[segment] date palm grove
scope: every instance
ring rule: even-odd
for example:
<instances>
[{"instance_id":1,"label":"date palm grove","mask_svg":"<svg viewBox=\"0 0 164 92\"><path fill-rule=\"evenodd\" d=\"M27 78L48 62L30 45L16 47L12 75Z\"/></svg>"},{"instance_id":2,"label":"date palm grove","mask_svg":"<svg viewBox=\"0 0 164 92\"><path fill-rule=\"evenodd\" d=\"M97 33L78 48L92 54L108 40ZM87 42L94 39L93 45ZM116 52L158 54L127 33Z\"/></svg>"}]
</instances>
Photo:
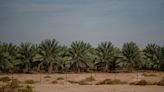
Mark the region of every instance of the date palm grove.
<instances>
[{"instance_id":1,"label":"date palm grove","mask_svg":"<svg viewBox=\"0 0 164 92\"><path fill-rule=\"evenodd\" d=\"M123 44L122 48L118 48L113 45L112 42L108 41L103 42L99 43L97 47L95 48L90 45L92 44L82 41L76 41L72 42L70 46L62 46L57 40L53 39L47 39L38 44L34 44L27 42L23 42L19 45L14 44L12 43L0 42L0 72L3 73L36 73L41 72L45 73L66 72L94 72L124 72L126 71L131 72L137 70L150 70L163 71L164 69L164 46L160 46L154 43L150 43L146 45L144 49L139 48L135 42L128 42Z\"/></svg>"}]
</instances>

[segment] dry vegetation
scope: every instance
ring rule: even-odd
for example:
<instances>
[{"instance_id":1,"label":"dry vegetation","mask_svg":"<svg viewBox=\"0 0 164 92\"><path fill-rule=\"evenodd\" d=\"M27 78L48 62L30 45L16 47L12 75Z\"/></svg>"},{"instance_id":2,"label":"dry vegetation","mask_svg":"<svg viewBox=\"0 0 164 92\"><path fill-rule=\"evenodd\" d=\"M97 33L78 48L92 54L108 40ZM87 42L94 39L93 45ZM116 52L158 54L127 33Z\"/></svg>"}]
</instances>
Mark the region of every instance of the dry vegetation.
<instances>
[{"instance_id":1,"label":"dry vegetation","mask_svg":"<svg viewBox=\"0 0 164 92\"><path fill-rule=\"evenodd\" d=\"M138 73L138 77L137 78L137 73L95 73L91 75L90 73L72 74L42 74L40 83L40 75L38 74L14 74L13 81L12 80L12 76L3 74L4 75L0 75L0 92L33 92L33 90L37 92L78 92L85 92L83 91L90 92L101 92L99 91L105 92L109 92L109 90L115 92L163 92L164 90L164 77L163 79L164 73L160 72L161 73ZM46 80L48 79L49 81Z\"/></svg>"},{"instance_id":2,"label":"dry vegetation","mask_svg":"<svg viewBox=\"0 0 164 92\"><path fill-rule=\"evenodd\" d=\"M12 79L12 80L8 77L2 77L1 80L2 78L3 82L8 82L0 86L0 92L34 92L33 89L33 87L29 85L22 85L20 81L16 79ZM3 81L6 80L8 81Z\"/></svg>"},{"instance_id":3,"label":"dry vegetation","mask_svg":"<svg viewBox=\"0 0 164 92\"><path fill-rule=\"evenodd\" d=\"M107 85L118 84L125 84L127 83L117 79L114 80L108 79L104 79L106 80L101 81L95 84L98 85L104 85L109 84Z\"/></svg>"}]
</instances>

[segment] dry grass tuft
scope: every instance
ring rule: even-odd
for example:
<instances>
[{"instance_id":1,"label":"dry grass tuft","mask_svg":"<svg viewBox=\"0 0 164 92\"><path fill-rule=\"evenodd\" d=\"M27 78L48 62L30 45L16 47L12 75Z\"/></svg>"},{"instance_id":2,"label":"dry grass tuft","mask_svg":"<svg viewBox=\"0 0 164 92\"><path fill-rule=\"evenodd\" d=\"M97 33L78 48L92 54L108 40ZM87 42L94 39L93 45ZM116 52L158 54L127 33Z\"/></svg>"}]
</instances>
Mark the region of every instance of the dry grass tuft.
<instances>
[{"instance_id":1,"label":"dry grass tuft","mask_svg":"<svg viewBox=\"0 0 164 92\"><path fill-rule=\"evenodd\" d=\"M154 77L158 75L154 74L151 74L143 73L142 75L146 77Z\"/></svg>"},{"instance_id":2,"label":"dry grass tuft","mask_svg":"<svg viewBox=\"0 0 164 92\"><path fill-rule=\"evenodd\" d=\"M64 78L62 77L58 77L57 80L64 80Z\"/></svg>"},{"instance_id":3,"label":"dry grass tuft","mask_svg":"<svg viewBox=\"0 0 164 92\"><path fill-rule=\"evenodd\" d=\"M89 82L95 81L95 78L93 76L89 76L91 77L88 77L82 80L78 81L74 81L68 80L69 83L73 84L86 85L91 85Z\"/></svg>"},{"instance_id":4,"label":"dry grass tuft","mask_svg":"<svg viewBox=\"0 0 164 92\"><path fill-rule=\"evenodd\" d=\"M1 76L0 81L5 82L9 82L11 79L10 78L6 76L7 77L2 77Z\"/></svg>"},{"instance_id":5,"label":"dry grass tuft","mask_svg":"<svg viewBox=\"0 0 164 92\"><path fill-rule=\"evenodd\" d=\"M76 81L68 80L69 83L73 84L86 85L90 85L90 84L84 81Z\"/></svg>"},{"instance_id":6,"label":"dry grass tuft","mask_svg":"<svg viewBox=\"0 0 164 92\"><path fill-rule=\"evenodd\" d=\"M110 84L123 84L127 83L117 79L116 80L106 79L102 81L101 81L95 84L98 85L102 85L107 84L105 85Z\"/></svg>"},{"instance_id":7,"label":"dry grass tuft","mask_svg":"<svg viewBox=\"0 0 164 92\"><path fill-rule=\"evenodd\" d=\"M89 76L91 77L88 77L80 81L89 82L96 81L96 80L93 76Z\"/></svg>"},{"instance_id":8,"label":"dry grass tuft","mask_svg":"<svg viewBox=\"0 0 164 92\"><path fill-rule=\"evenodd\" d=\"M28 85L24 87L25 86L20 85L20 81L16 80L18 79L13 79L12 81L7 83L7 84L0 87L0 92L33 92L33 88L32 87Z\"/></svg>"},{"instance_id":9,"label":"dry grass tuft","mask_svg":"<svg viewBox=\"0 0 164 92\"><path fill-rule=\"evenodd\" d=\"M68 81L69 83L74 84L78 84L78 82L77 81L69 80Z\"/></svg>"},{"instance_id":10,"label":"dry grass tuft","mask_svg":"<svg viewBox=\"0 0 164 92\"><path fill-rule=\"evenodd\" d=\"M164 86L164 76L163 79L158 82L157 85L162 86Z\"/></svg>"},{"instance_id":11,"label":"dry grass tuft","mask_svg":"<svg viewBox=\"0 0 164 92\"><path fill-rule=\"evenodd\" d=\"M53 82L52 80L52 84L57 84L57 81L55 79Z\"/></svg>"},{"instance_id":12,"label":"dry grass tuft","mask_svg":"<svg viewBox=\"0 0 164 92\"><path fill-rule=\"evenodd\" d=\"M147 81L143 79L138 81L132 82L131 81L130 85L154 85L156 83L147 82Z\"/></svg>"},{"instance_id":13,"label":"dry grass tuft","mask_svg":"<svg viewBox=\"0 0 164 92\"><path fill-rule=\"evenodd\" d=\"M29 79L30 80L26 80L25 83L26 84L33 84L38 83L36 81Z\"/></svg>"},{"instance_id":14,"label":"dry grass tuft","mask_svg":"<svg viewBox=\"0 0 164 92\"><path fill-rule=\"evenodd\" d=\"M51 78L51 76L44 76L44 78Z\"/></svg>"}]
</instances>

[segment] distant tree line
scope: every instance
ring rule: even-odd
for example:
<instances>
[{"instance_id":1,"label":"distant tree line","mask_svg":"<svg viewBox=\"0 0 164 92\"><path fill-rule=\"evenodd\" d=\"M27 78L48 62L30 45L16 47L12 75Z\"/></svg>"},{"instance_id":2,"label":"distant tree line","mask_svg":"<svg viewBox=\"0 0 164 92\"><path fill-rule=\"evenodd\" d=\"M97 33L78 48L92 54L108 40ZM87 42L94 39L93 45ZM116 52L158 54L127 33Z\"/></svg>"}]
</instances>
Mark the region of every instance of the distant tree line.
<instances>
[{"instance_id":1,"label":"distant tree line","mask_svg":"<svg viewBox=\"0 0 164 92\"><path fill-rule=\"evenodd\" d=\"M51 73L58 72L62 73L67 72L119 72L124 71L131 72L137 70L154 70L163 71L164 69L164 46L160 46L154 43L147 44L147 45L144 49L140 49L135 42L130 42L124 43L122 48L120 49L116 47L109 41L101 42L96 48L92 47L90 43L87 43L83 41L75 41L71 43L70 47L60 45L59 42L54 39L47 39L38 44L34 44L27 42L19 44L21 45L16 45L12 43L0 42L0 72L3 73L40 73L38 72L47 73Z\"/></svg>"}]
</instances>

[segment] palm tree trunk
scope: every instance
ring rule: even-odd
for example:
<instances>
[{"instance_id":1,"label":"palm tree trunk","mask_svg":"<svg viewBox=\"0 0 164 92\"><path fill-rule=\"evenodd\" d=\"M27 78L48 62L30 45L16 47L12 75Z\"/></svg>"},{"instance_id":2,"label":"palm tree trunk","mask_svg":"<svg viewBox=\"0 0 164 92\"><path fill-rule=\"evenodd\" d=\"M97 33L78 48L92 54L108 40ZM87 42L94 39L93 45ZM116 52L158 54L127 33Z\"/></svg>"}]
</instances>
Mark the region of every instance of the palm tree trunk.
<instances>
[{"instance_id":1,"label":"palm tree trunk","mask_svg":"<svg viewBox=\"0 0 164 92\"><path fill-rule=\"evenodd\" d=\"M51 61L49 64L48 71L48 73L52 73L52 71L53 65Z\"/></svg>"},{"instance_id":2,"label":"palm tree trunk","mask_svg":"<svg viewBox=\"0 0 164 92\"><path fill-rule=\"evenodd\" d=\"M25 64L25 72L24 70L25 73L29 72L28 64Z\"/></svg>"},{"instance_id":3,"label":"palm tree trunk","mask_svg":"<svg viewBox=\"0 0 164 92\"><path fill-rule=\"evenodd\" d=\"M77 60L77 64L76 62L77 66L76 64L77 68L77 72L80 73L80 63L78 58Z\"/></svg>"},{"instance_id":4,"label":"palm tree trunk","mask_svg":"<svg viewBox=\"0 0 164 92\"><path fill-rule=\"evenodd\" d=\"M108 72L108 65L109 65L107 61L106 63L104 72Z\"/></svg>"},{"instance_id":5,"label":"palm tree trunk","mask_svg":"<svg viewBox=\"0 0 164 92\"><path fill-rule=\"evenodd\" d=\"M40 66L41 68L40 63L37 68L37 72L40 72Z\"/></svg>"}]
</instances>

